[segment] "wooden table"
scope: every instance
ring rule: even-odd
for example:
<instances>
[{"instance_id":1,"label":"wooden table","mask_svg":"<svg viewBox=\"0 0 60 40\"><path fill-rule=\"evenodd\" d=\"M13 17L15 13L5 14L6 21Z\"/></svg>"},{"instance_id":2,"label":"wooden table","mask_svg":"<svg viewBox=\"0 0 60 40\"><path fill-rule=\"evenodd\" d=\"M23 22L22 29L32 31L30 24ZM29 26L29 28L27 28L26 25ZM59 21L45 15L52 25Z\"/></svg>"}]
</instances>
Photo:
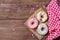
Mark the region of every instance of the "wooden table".
<instances>
[{"instance_id":1,"label":"wooden table","mask_svg":"<svg viewBox=\"0 0 60 40\"><path fill-rule=\"evenodd\" d=\"M47 2L50 0L0 0L0 40L39 40L35 37L33 38L28 36L29 33L31 33L28 29L24 24L25 21L32 15L34 11L38 9L41 5L42 2L42 5L48 6L46 5L50 2ZM36 6L35 5L39 4L38 5L40 6L36 7L36 9L34 10L30 9Z\"/></svg>"}]
</instances>

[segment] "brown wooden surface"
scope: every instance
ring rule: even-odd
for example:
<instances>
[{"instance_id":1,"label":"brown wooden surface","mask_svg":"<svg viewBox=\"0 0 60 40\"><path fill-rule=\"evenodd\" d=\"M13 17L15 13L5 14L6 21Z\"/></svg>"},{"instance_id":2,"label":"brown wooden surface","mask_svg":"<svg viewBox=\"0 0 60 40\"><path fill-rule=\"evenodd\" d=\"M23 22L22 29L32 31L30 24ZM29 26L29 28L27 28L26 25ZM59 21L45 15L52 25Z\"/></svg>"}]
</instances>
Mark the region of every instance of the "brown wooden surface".
<instances>
[{"instance_id":1,"label":"brown wooden surface","mask_svg":"<svg viewBox=\"0 0 60 40\"><path fill-rule=\"evenodd\" d=\"M28 36L28 35L30 32L24 24L24 23L29 17L30 16L32 15L35 10L31 10L32 7L35 7L36 4L40 5L39 6L36 10L41 6L41 3L46 6L47 5L49 0L0 0L0 40L38 40L36 37L34 38Z\"/></svg>"}]
</instances>

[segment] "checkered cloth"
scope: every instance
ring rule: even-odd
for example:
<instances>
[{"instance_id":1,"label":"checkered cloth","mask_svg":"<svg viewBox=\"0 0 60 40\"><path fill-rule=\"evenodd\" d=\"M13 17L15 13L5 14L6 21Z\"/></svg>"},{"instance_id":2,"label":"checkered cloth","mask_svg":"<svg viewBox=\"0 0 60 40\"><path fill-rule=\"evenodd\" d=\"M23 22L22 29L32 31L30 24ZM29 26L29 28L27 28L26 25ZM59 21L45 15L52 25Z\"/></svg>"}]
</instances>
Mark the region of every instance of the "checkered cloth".
<instances>
[{"instance_id":1,"label":"checkered cloth","mask_svg":"<svg viewBox=\"0 0 60 40\"><path fill-rule=\"evenodd\" d=\"M59 4L60 2L59 2L56 0L51 0L51 1L47 7L46 7L48 14L49 18L48 23L49 34L50 33L46 39L47 40L52 40L58 37L59 35L60 37L60 10L59 6L60 8Z\"/></svg>"}]
</instances>

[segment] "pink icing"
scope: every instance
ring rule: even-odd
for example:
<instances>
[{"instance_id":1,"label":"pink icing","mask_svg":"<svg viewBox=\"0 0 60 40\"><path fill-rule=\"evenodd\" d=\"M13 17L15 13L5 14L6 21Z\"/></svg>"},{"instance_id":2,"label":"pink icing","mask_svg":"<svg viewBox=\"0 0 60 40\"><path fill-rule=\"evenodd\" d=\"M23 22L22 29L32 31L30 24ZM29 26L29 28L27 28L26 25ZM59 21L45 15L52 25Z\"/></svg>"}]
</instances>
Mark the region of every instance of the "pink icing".
<instances>
[{"instance_id":1,"label":"pink icing","mask_svg":"<svg viewBox=\"0 0 60 40\"><path fill-rule=\"evenodd\" d=\"M29 19L28 23L28 27L31 28L36 28L38 24L38 22L36 18L32 18L30 19Z\"/></svg>"}]
</instances>

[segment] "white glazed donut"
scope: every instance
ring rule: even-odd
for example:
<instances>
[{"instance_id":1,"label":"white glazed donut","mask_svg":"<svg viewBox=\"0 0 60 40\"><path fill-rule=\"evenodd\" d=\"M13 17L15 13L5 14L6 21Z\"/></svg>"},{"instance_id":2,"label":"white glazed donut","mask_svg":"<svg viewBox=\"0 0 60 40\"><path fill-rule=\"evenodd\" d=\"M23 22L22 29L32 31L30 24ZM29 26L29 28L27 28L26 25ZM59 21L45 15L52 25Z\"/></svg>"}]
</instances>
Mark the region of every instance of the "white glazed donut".
<instances>
[{"instance_id":1,"label":"white glazed donut","mask_svg":"<svg viewBox=\"0 0 60 40\"><path fill-rule=\"evenodd\" d=\"M37 17L38 21L43 22L45 22L46 21L48 17L47 18L47 13L43 11L41 11L37 13Z\"/></svg>"},{"instance_id":2,"label":"white glazed donut","mask_svg":"<svg viewBox=\"0 0 60 40\"><path fill-rule=\"evenodd\" d=\"M48 29L47 25L42 23L43 24L39 24L37 30L40 35L46 35L48 33Z\"/></svg>"}]
</instances>

